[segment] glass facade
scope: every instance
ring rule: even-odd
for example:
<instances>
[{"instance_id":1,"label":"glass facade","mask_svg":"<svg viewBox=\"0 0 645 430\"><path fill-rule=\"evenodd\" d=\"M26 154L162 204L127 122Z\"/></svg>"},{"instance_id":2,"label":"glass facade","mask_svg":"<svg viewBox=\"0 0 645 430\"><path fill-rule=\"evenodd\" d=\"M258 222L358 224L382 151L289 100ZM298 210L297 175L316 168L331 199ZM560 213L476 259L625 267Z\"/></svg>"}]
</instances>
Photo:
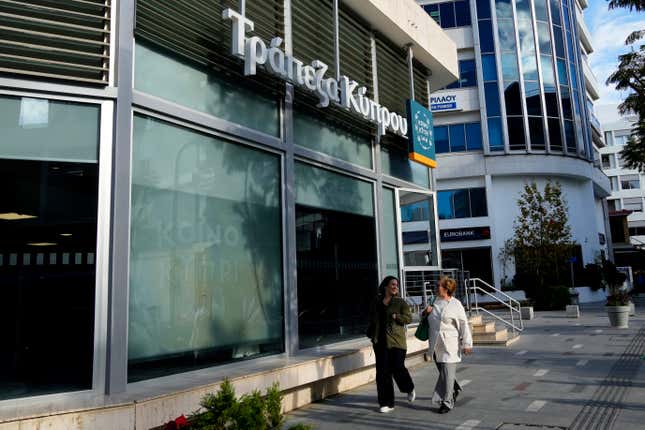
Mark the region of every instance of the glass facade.
<instances>
[{"instance_id":1,"label":"glass facade","mask_svg":"<svg viewBox=\"0 0 645 430\"><path fill-rule=\"evenodd\" d=\"M0 303L8 304L0 315L0 405L18 413L41 414L13 400L51 394L57 397L24 400L57 415L57 407L82 408L107 405L106 396L116 394L138 399L151 387L173 390L205 384L201 376L177 374L253 359L259 368L272 361L262 357L298 356L299 350L364 336L368 312L381 276L399 275L406 259L399 248L398 190L405 189L432 196L429 168L409 160L406 138L377 134L375 124L335 106L319 108L290 84L259 67L256 76L245 76L243 61L231 54L231 26L219 10L204 13L201 1L168 2L137 0L135 22L102 23L90 42L106 50L91 71L101 79L53 81L58 78L39 72L27 81L13 75L0 90L0 175L4 181L0 214ZM294 40L297 50L330 63L326 77L333 77L334 64L368 87L371 98L403 105L409 96L410 76L404 46L396 46L340 3L340 34L351 33L340 42L338 58L322 58L333 51L333 22L319 23L332 38L322 50L320 39L298 38L295 27L313 27L300 2L291 3L293 26L285 26L283 1L246 0L246 16L255 21L253 33L268 45L274 36ZM453 151L481 149L477 123L469 123L451 131ZM456 26L470 25L467 1L443 7L447 21L451 14ZM371 72L380 57L371 49L378 39L392 45L389 61L381 54L379 74ZM110 10L107 2L60 1L57 6ZM462 67L462 86L477 84L473 60ZM414 58L416 89L428 84L421 58ZM433 236L433 252L425 254L430 264L439 260ZM235 7L231 2L217 2L216 8ZM117 17L135 3L124 2ZM429 212L427 222L434 226L435 215ZM114 51L107 49L113 38L117 43ZM358 32L362 52L356 54Z\"/></svg>"},{"instance_id":2,"label":"glass facade","mask_svg":"<svg viewBox=\"0 0 645 430\"><path fill-rule=\"evenodd\" d=\"M575 8L569 1L529 0L493 0L489 1L477 1L477 22L479 45L478 60L482 65L484 81L482 120L487 126L488 150L492 153L504 151L547 151L564 153L586 158L591 156L584 82L581 78L580 51L578 44L573 42L577 37ZM493 28L498 28L494 35Z\"/></svg>"},{"instance_id":3,"label":"glass facade","mask_svg":"<svg viewBox=\"0 0 645 430\"><path fill-rule=\"evenodd\" d=\"M470 0L461 0L459 1L454 1L438 3L423 6L424 10L444 29L448 29L458 27L471 26Z\"/></svg>"},{"instance_id":4,"label":"glass facade","mask_svg":"<svg viewBox=\"0 0 645 430\"><path fill-rule=\"evenodd\" d=\"M460 152L469 151L477 151L482 149L481 123L477 122L472 123L458 124L453 124L446 126L435 126L434 131L436 153Z\"/></svg>"},{"instance_id":5,"label":"glass facade","mask_svg":"<svg viewBox=\"0 0 645 430\"><path fill-rule=\"evenodd\" d=\"M438 192L437 202L439 219L451 219L464 218L483 217L488 216L488 213L485 188L469 188L471 189L443 190Z\"/></svg>"},{"instance_id":6,"label":"glass facade","mask_svg":"<svg viewBox=\"0 0 645 430\"><path fill-rule=\"evenodd\" d=\"M476 61L473 59L468 59L466 60L459 60L459 67L460 79L447 86L446 89L451 89L473 87L477 86Z\"/></svg>"}]
</instances>

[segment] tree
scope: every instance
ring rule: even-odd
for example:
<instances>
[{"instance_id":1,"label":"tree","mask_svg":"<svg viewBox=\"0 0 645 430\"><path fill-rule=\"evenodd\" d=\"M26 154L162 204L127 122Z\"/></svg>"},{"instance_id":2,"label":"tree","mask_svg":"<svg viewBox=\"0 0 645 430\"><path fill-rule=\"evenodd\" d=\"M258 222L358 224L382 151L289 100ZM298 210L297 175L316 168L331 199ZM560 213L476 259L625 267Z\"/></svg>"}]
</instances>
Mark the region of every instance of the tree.
<instances>
[{"instance_id":1,"label":"tree","mask_svg":"<svg viewBox=\"0 0 645 430\"><path fill-rule=\"evenodd\" d=\"M624 115L631 112L637 114L639 118L632 130L630 139L624 148L621 154L626 167L640 170L645 172L645 45L641 45L636 49L632 48L631 52L619 56L619 62L618 69L607 78L606 85L614 84L617 90L630 91L624 102L619 105L619 112ZM610 0L608 9L625 8L639 12L645 10L645 0ZM631 32L626 41L626 45L633 45L645 36L645 30Z\"/></svg>"},{"instance_id":2,"label":"tree","mask_svg":"<svg viewBox=\"0 0 645 430\"><path fill-rule=\"evenodd\" d=\"M515 285L525 290L528 296L539 301L546 296L553 296L546 288L564 284L566 277L568 260L572 255L574 245L572 241L571 231L568 221L567 204L562 194L560 183L548 181L541 193L536 183L526 184L518 201L519 215L513 223L514 235L506 243L500 254L504 265L511 260L515 261L516 275L514 279Z\"/></svg>"}]
</instances>

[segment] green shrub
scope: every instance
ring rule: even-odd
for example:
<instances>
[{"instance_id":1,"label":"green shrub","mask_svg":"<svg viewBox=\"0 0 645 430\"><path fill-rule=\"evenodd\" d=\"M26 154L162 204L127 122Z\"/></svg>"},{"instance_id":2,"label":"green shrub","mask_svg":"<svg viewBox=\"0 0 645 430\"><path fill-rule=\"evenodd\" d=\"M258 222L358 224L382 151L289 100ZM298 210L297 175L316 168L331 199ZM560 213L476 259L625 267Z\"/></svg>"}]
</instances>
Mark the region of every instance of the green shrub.
<instances>
[{"instance_id":1,"label":"green shrub","mask_svg":"<svg viewBox=\"0 0 645 430\"><path fill-rule=\"evenodd\" d=\"M567 305L571 304L571 298L569 288L561 285L554 286L544 286L541 288L535 290L533 295L531 298L534 303L535 310L564 310Z\"/></svg>"},{"instance_id":2,"label":"green shrub","mask_svg":"<svg viewBox=\"0 0 645 430\"><path fill-rule=\"evenodd\" d=\"M236 397L234 389L229 380L224 380L218 392L206 394L199 403L202 409L192 414L189 418L188 430L282 430L285 419L282 413L282 395L277 383L268 388L265 397L257 390L238 399ZM290 430L310 430L314 427L304 424L298 424L290 428Z\"/></svg>"}]
</instances>

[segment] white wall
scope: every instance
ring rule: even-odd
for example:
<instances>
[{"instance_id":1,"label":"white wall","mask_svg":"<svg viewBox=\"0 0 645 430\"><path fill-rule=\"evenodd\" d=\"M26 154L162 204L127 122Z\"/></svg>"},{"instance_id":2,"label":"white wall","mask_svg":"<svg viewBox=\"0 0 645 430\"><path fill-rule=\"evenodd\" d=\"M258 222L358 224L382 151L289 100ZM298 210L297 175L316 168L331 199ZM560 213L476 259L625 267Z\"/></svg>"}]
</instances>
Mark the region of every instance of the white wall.
<instances>
[{"instance_id":1,"label":"white wall","mask_svg":"<svg viewBox=\"0 0 645 430\"><path fill-rule=\"evenodd\" d=\"M487 190L489 202L489 216L493 223L493 262L495 282L497 287L504 274L498 256L505 240L513 236L513 223L519 214L517 201L523 189L524 183L535 182L541 190L549 178L533 176L520 177L514 176L498 176L491 179L491 189ZM599 229L596 213L596 206L591 181L582 181L565 178L557 178L562 187L563 195L568 203L569 223L571 228L573 241L582 245L583 261L584 265L593 262L600 251L601 247L598 240L598 232L604 232L604 228ZM514 274L514 268L507 267L506 276L510 280Z\"/></svg>"}]
</instances>

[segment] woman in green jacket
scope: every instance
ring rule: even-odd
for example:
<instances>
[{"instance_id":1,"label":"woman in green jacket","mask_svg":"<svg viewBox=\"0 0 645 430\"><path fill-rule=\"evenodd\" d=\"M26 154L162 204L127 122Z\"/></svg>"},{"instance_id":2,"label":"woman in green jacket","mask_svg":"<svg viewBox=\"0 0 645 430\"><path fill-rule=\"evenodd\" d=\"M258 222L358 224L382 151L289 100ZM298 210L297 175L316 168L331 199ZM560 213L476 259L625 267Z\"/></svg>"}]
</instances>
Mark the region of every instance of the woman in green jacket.
<instances>
[{"instance_id":1,"label":"woman in green jacket","mask_svg":"<svg viewBox=\"0 0 645 430\"><path fill-rule=\"evenodd\" d=\"M416 396L413 382L404 362L407 350L405 325L410 323L412 319L411 311L406 301L398 297L399 287L399 280L392 276L387 276L380 284L377 296L371 306L367 335L371 339L375 353L376 365L376 376L378 399L381 414L391 412L394 408L394 389L392 379L394 379L400 391L407 394L408 401L413 402Z\"/></svg>"}]
</instances>

